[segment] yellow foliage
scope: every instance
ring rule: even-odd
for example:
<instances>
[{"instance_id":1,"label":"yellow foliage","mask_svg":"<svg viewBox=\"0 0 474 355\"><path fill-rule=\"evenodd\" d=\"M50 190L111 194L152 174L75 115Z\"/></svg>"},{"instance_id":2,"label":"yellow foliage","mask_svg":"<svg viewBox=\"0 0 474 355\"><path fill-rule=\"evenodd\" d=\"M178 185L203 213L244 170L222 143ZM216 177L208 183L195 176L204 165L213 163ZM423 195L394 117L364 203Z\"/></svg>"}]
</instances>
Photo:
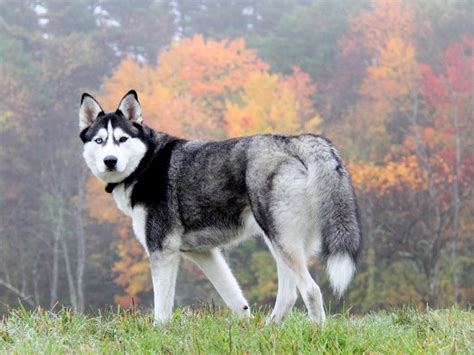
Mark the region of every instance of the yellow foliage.
<instances>
[{"instance_id":1,"label":"yellow foliage","mask_svg":"<svg viewBox=\"0 0 474 355\"><path fill-rule=\"evenodd\" d=\"M315 110L310 96L315 93L316 89L311 83L309 76L297 67L294 67L292 76L284 77L262 71L254 72L243 86L241 93L237 98L231 97L225 101L226 110L225 115L228 134L232 137L262 133L278 133L295 134L303 132L310 132L317 133L320 129L321 119Z\"/></svg>"},{"instance_id":2,"label":"yellow foliage","mask_svg":"<svg viewBox=\"0 0 474 355\"><path fill-rule=\"evenodd\" d=\"M404 42L410 42L416 33L418 34L427 32L430 29L428 24L417 21L415 14L408 2L393 0L371 0L371 8L360 12L357 16L353 17L349 20L351 29L352 37L346 38L342 43L342 49L347 54L356 49L357 46L362 46L368 51L369 55L376 56L382 43L386 43L391 38L399 38Z\"/></svg>"},{"instance_id":3,"label":"yellow foliage","mask_svg":"<svg viewBox=\"0 0 474 355\"><path fill-rule=\"evenodd\" d=\"M293 76L281 77L268 72L269 65L258 59L254 50L246 48L244 40L224 40L220 41L206 40L201 36L194 36L174 43L169 50L161 53L158 66L139 64L130 59L124 60L104 85L104 95L100 98L105 107L110 110L117 104L117 98L134 87L139 93L146 122L155 129L177 135L195 138L224 138L228 136L266 132L296 133L307 127L313 130L318 128L318 121L305 122L317 117L311 98L316 90L308 75L297 67L293 67Z\"/></svg>"},{"instance_id":4,"label":"yellow foliage","mask_svg":"<svg viewBox=\"0 0 474 355\"><path fill-rule=\"evenodd\" d=\"M115 110L121 97L132 88L139 92L139 99L142 107L143 115L146 119L147 124L156 129L169 132L173 134L180 134L182 133L177 121L173 119L167 119L170 112L174 112L175 105L167 103L173 102L173 98L168 89L163 83L156 79L156 68L146 65L141 65L135 62L131 59L125 59L119 65L111 77L106 80L104 84L104 94L98 97L101 104L106 111Z\"/></svg>"},{"instance_id":5,"label":"yellow foliage","mask_svg":"<svg viewBox=\"0 0 474 355\"><path fill-rule=\"evenodd\" d=\"M367 74L360 88L361 99L348 111L346 120L337 129L343 138L354 134L355 151L359 152L359 158L381 162L385 157L391 148L387 138L386 127L396 119L405 118L405 116L397 113L413 114L413 94L417 94L420 76L414 46L409 42L405 42L401 37L388 37L385 43L381 43L378 52L378 61L367 68Z\"/></svg>"},{"instance_id":6,"label":"yellow foliage","mask_svg":"<svg viewBox=\"0 0 474 355\"><path fill-rule=\"evenodd\" d=\"M268 65L256 57L255 50L246 48L244 40L224 40L220 41L206 40L201 36L195 36L191 38L186 38L172 44L171 48L161 54L157 66L139 64L130 59L124 60L110 78L104 82L104 95L99 99L110 109L117 105L117 98L132 88L137 89L147 124L154 128L171 134L196 138L222 138L226 136L224 122L225 100L239 92L254 72L268 70Z\"/></svg>"},{"instance_id":7,"label":"yellow foliage","mask_svg":"<svg viewBox=\"0 0 474 355\"><path fill-rule=\"evenodd\" d=\"M116 275L115 282L124 288L125 294L129 297L120 296L116 296L116 302L125 306L132 296L137 303L139 300L139 293L151 290L151 283L148 260L144 252L142 247L127 228L123 228L118 234L120 239L116 246L116 250L119 260L115 262L112 270Z\"/></svg>"},{"instance_id":8,"label":"yellow foliage","mask_svg":"<svg viewBox=\"0 0 474 355\"><path fill-rule=\"evenodd\" d=\"M240 98L242 103L234 103L231 99L226 100L226 106L227 110L225 114L227 121L227 128L230 136L238 136L255 134L260 133L297 133L300 129L300 125L295 96L287 84L281 81L277 75L273 75L265 72L255 72L243 87L243 92Z\"/></svg>"},{"instance_id":9,"label":"yellow foliage","mask_svg":"<svg viewBox=\"0 0 474 355\"><path fill-rule=\"evenodd\" d=\"M392 113L396 109L400 110L396 103L400 103L400 99L409 94L414 89L419 78L418 67L415 57L415 50L413 45L409 42L404 42L400 37L390 37L379 50L379 60L377 64L367 68L367 77L361 87L361 94L368 98L372 98L374 103L374 113L380 117L386 117Z\"/></svg>"},{"instance_id":10,"label":"yellow foliage","mask_svg":"<svg viewBox=\"0 0 474 355\"><path fill-rule=\"evenodd\" d=\"M206 41L200 34L191 38L186 38L174 43L169 51L164 52L160 57L159 78L161 82L166 82L168 87L176 94L188 93L198 96L218 96L235 91L242 87L248 78L247 74L256 71L267 71L269 65L257 58L255 50L246 48L244 39L215 41L210 39Z\"/></svg>"},{"instance_id":11,"label":"yellow foliage","mask_svg":"<svg viewBox=\"0 0 474 355\"><path fill-rule=\"evenodd\" d=\"M318 115L316 115L305 122L304 125L303 132L314 132L312 133L320 132L321 130L322 118Z\"/></svg>"},{"instance_id":12,"label":"yellow foliage","mask_svg":"<svg viewBox=\"0 0 474 355\"><path fill-rule=\"evenodd\" d=\"M402 112L412 110L412 103L410 95L416 88L417 82L419 78L418 67L415 57L415 51L413 45L408 43L404 43L402 39L397 37L391 37L379 51L379 64L367 68L367 76L364 81L360 91L367 101L362 101L359 105L369 105L368 109L371 113L370 118L372 122L372 137L377 136L386 135L385 129L385 125L388 120L393 118L396 111Z\"/></svg>"},{"instance_id":13,"label":"yellow foliage","mask_svg":"<svg viewBox=\"0 0 474 355\"><path fill-rule=\"evenodd\" d=\"M336 129L343 140L352 135L353 139L350 153L360 159L374 161L380 163L392 149L388 137L387 127L402 126L392 121L401 118L406 119L406 115L413 114L413 98L419 91L420 77L414 44L416 37L422 36L429 31L429 25L419 21L413 8L408 2L385 0L371 0L370 7L349 18L350 30L347 36L341 42L341 49L346 55L355 57L360 62L369 63L366 69L366 75L359 88L360 98L347 112L347 118Z\"/></svg>"},{"instance_id":14,"label":"yellow foliage","mask_svg":"<svg viewBox=\"0 0 474 355\"><path fill-rule=\"evenodd\" d=\"M427 174L420 167L415 156L408 156L397 162L391 161L381 166L376 166L369 163L350 163L349 168L352 173L352 179L356 188L364 192L375 192L378 196L383 196L393 189L403 186L407 186L413 191L426 190L428 185Z\"/></svg>"}]
</instances>

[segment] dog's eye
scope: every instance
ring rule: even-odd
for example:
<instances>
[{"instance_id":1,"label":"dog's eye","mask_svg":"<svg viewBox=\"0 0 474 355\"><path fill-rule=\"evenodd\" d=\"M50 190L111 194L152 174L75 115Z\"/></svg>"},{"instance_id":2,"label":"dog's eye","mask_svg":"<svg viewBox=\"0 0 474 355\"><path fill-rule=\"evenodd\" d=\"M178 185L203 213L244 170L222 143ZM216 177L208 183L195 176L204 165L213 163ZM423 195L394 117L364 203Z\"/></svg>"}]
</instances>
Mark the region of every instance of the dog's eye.
<instances>
[{"instance_id":1,"label":"dog's eye","mask_svg":"<svg viewBox=\"0 0 474 355\"><path fill-rule=\"evenodd\" d=\"M102 144L103 143L103 139L102 138L98 138L94 140L97 144Z\"/></svg>"},{"instance_id":2,"label":"dog's eye","mask_svg":"<svg viewBox=\"0 0 474 355\"><path fill-rule=\"evenodd\" d=\"M127 141L128 139L128 137L124 137L126 136L122 137L119 139L120 144L121 143L123 143Z\"/></svg>"}]
</instances>

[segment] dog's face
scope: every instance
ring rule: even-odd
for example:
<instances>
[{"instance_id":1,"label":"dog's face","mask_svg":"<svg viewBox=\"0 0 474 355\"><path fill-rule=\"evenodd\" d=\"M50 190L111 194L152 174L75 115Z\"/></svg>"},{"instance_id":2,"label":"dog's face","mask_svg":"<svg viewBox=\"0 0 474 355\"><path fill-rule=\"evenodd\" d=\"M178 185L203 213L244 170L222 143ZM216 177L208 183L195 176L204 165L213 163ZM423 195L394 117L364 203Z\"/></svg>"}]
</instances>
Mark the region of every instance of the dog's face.
<instances>
[{"instance_id":1,"label":"dog's face","mask_svg":"<svg viewBox=\"0 0 474 355\"><path fill-rule=\"evenodd\" d=\"M110 113L104 113L99 103L89 94L83 94L79 114L80 136L84 144L83 149L83 156L92 173L100 179L107 183L120 183L135 170L146 153L147 146L143 138L142 119L141 111L136 92L132 90L123 97L116 112Z\"/></svg>"}]
</instances>

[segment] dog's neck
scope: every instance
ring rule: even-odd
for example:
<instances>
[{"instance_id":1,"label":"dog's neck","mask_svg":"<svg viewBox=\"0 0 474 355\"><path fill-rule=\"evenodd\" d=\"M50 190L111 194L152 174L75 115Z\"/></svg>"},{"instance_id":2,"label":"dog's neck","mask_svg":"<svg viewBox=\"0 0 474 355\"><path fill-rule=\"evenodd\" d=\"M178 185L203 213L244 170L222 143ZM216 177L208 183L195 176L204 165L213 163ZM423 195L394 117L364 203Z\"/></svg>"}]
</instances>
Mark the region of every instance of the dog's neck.
<instances>
[{"instance_id":1,"label":"dog's neck","mask_svg":"<svg viewBox=\"0 0 474 355\"><path fill-rule=\"evenodd\" d=\"M133 181L137 180L147 168L149 164L152 159L154 150L154 146L148 148L147 152L140 162L136 170L122 181L117 183L108 183L105 188L106 193L112 193L115 188L116 187L121 184L125 184L125 186L126 186L130 185Z\"/></svg>"},{"instance_id":2,"label":"dog's neck","mask_svg":"<svg viewBox=\"0 0 474 355\"><path fill-rule=\"evenodd\" d=\"M126 187L139 178L148 167L152 159L156 149L156 143L154 143L149 145L147 150L144 156L141 160L137 168L127 177L123 181L116 183L108 183L105 188L106 193L112 193L115 188L116 187L121 184L125 184L125 188Z\"/></svg>"}]
</instances>

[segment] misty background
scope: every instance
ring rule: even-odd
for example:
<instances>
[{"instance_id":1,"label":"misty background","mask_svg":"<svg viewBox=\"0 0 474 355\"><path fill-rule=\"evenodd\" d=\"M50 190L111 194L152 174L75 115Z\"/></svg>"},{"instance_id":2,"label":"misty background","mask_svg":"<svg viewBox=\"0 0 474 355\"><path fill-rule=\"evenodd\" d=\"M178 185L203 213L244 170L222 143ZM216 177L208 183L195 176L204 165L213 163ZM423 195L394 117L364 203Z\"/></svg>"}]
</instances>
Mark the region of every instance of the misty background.
<instances>
[{"instance_id":1,"label":"misty background","mask_svg":"<svg viewBox=\"0 0 474 355\"><path fill-rule=\"evenodd\" d=\"M109 305L150 307L152 301L151 282L145 254L132 234L130 221L119 213L103 185L91 176L84 163L78 129L78 110L81 93L88 92L98 98L105 110L114 111L121 97L130 89L137 89L147 125L185 138L216 139L259 133L315 133L325 135L338 147L351 172L358 198L365 241L356 276L342 302L331 298L322 260L314 260L311 269L333 311L350 304L354 313L406 305L421 307L471 306L474 300L474 206L473 191L474 171L474 2L469 0L357 0L226 0L59 1L0 0L0 313L19 305L59 309L63 304L79 311L91 311ZM257 306L272 305L276 294L276 267L262 240L248 240L225 253L250 303ZM177 284L176 305L222 302L197 267L183 260Z\"/></svg>"}]
</instances>

